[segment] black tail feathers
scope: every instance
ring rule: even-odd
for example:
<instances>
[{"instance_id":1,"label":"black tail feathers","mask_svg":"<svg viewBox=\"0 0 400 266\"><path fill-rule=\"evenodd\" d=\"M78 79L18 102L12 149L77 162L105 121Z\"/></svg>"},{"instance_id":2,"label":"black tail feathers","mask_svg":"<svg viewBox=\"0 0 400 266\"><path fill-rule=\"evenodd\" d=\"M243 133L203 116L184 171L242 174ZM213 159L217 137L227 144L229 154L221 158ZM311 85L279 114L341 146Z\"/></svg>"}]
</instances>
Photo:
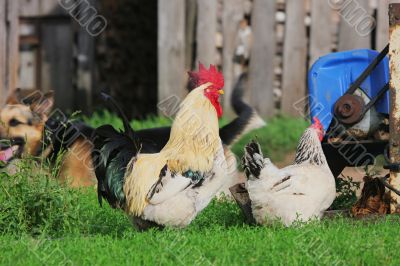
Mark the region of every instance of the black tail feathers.
<instances>
[{"instance_id":1,"label":"black tail feathers","mask_svg":"<svg viewBox=\"0 0 400 266\"><path fill-rule=\"evenodd\" d=\"M231 104L233 109L238 117L228 124L220 129L220 137L224 144L229 146L236 142L243 135L254 129L259 128L265 126L265 122L261 119L257 113L253 108L243 101L243 96L247 80L247 73L243 73L239 78L236 84L232 93L231 100Z\"/></svg>"},{"instance_id":2,"label":"black tail feathers","mask_svg":"<svg viewBox=\"0 0 400 266\"><path fill-rule=\"evenodd\" d=\"M260 145L254 140L251 141L251 142L246 145L244 149L245 153L242 159L242 164L246 175L248 179L259 178L261 170L263 169L264 165L264 160Z\"/></svg>"},{"instance_id":3,"label":"black tail feathers","mask_svg":"<svg viewBox=\"0 0 400 266\"><path fill-rule=\"evenodd\" d=\"M126 116L125 114L119 106L118 104L113 97L103 92L102 91L101 95L104 101L107 102L111 103L112 107L117 111L117 113L120 117L122 119L125 133L126 134L133 139L135 135L135 133L131 126L130 125L129 121Z\"/></svg>"}]
</instances>

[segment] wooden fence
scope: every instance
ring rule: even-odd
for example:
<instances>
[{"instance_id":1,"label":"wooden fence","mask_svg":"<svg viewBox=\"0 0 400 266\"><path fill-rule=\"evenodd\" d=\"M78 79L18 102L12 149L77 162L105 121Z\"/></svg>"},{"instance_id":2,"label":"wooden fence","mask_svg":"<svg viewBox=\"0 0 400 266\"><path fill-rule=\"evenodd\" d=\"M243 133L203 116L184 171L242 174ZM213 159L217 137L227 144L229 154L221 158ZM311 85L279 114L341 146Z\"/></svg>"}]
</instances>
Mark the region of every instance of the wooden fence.
<instances>
[{"instance_id":1,"label":"wooden fence","mask_svg":"<svg viewBox=\"0 0 400 266\"><path fill-rule=\"evenodd\" d=\"M158 45L159 61L159 101L171 94L183 95L184 81L182 81L182 70L193 67L187 63L200 61L206 64L218 64L223 70L226 81L226 98L230 98L231 90L235 78L232 60L234 56L236 35L238 31L239 21L245 16L250 17L253 39L249 69L250 80L247 96L250 102L263 116L268 117L280 112L292 115L299 115L293 107L293 103L306 95L308 68L321 56L331 52L363 48L382 49L388 42L388 0L217 0L171 0L167 1L159 0L159 41ZM194 41L195 53L187 53ZM225 101L225 109L230 113L229 101ZM187 38L188 34L196 36L194 40ZM197 15L191 14L197 9Z\"/></svg>"},{"instance_id":2,"label":"wooden fence","mask_svg":"<svg viewBox=\"0 0 400 266\"><path fill-rule=\"evenodd\" d=\"M82 110L86 111L91 109L92 72L94 57L94 40L85 30L76 23L67 10L61 7L58 0L0 0L0 106L4 103L8 93L18 87L25 89L38 89L44 91L54 90L57 107L67 110ZM93 4L93 0L84 0L89 4Z\"/></svg>"},{"instance_id":3,"label":"wooden fence","mask_svg":"<svg viewBox=\"0 0 400 266\"><path fill-rule=\"evenodd\" d=\"M223 70L225 78L225 100L230 98L231 90L237 76L236 65L233 61L236 49L239 24L245 16L251 21L252 45L248 70L250 78L246 98L265 117L274 116L277 112L298 115L292 106L294 102L306 95L307 81L307 70L317 58L330 52L361 48L383 49L388 40L388 20L387 9L389 0L158 0L158 51L153 52L158 55L158 89L147 86L136 86L123 83L121 86L144 102L143 96L149 98L149 90L152 96L158 90L158 102L173 94L183 97L186 92L185 88L186 82L185 71L195 67L198 61L208 64L216 64ZM56 104L63 109L79 110L92 110L93 89L100 78L95 75L98 64L95 52L95 39L91 38L82 27L77 24L68 12L60 7L57 0L0 0L0 105L8 92L18 86L29 88L36 88L46 91L52 89L56 91ZM225 113L232 114L229 101L224 101ZM128 107L124 109L131 115L144 114L139 110L130 112ZM74 0L79 2L85 1L93 5L99 0ZM114 87L113 78L108 78L110 82L103 87ZM131 33L127 29L121 37ZM128 54L121 54L121 58L128 58ZM112 17L109 22L116 27L118 23L113 24ZM113 74L100 72L108 77ZM133 60L131 64L142 64ZM134 95L133 90L141 91ZM113 47L106 47L107 52ZM114 34L107 33L108 38ZM132 102L125 105L133 106ZM31 65L35 65L34 72Z\"/></svg>"}]
</instances>

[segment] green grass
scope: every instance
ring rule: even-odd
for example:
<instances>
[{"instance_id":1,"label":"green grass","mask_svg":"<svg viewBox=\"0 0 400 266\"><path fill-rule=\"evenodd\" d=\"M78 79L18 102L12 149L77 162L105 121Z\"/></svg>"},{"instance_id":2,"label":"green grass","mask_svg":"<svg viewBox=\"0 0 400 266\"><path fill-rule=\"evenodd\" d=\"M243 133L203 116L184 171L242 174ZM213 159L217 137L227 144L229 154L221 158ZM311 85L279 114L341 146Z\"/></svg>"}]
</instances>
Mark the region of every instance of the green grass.
<instances>
[{"instance_id":1,"label":"green grass","mask_svg":"<svg viewBox=\"0 0 400 266\"><path fill-rule=\"evenodd\" d=\"M268 121L268 125L262 128L253 131L245 136L234 145L232 149L235 154L240 158L244 155L243 147L252 139L256 139L260 144L265 157L269 157L274 161L279 161L283 159L287 153L295 150L301 135L309 124L309 122L301 119L282 116L278 116Z\"/></svg>"},{"instance_id":2,"label":"green grass","mask_svg":"<svg viewBox=\"0 0 400 266\"><path fill-rule=\"evenodd\" d=\"M46 172L30 170L39 167L32 160L22 161L22 169L17 175L11 176L0 172L0 265L240 265L244 264L259 265L375 265L380 264L399 265L400 261L398 254L400 243L395 237L400 229L400 218L391 217L375 222L356 221L346 218L338 218L290 228L285 228L278 224L268 227L246 225L244 218L236 204L225 201L214 201L184 230L167 229L138 232L133 229L128 219L121 211L111 209L105 202L103 207L99 207L95 188L74 190L61 186L51 177L56 173L48 174ZM265 154L275 159L283 158L285 154L295 148L298 138L307 125L303 120L280 117L271 120L266 128L260 129L243 139L233 148L236 154L240 156L244 145L250 139L256 137L262 145ZM88 122L94 126L109 123L121 128L121 122L113 115L105 112L101 115L94 115ZM134 129L169 125L170 121L164 118L151 118L140 124L133 123Z\"/></svg>"},{"instance_id":3,"label":"green grass","mask_svg":"<svg viewBox=\"0 0 400 266\"><path fill-rule=\"evenodd\" d=\"M137 232L132 229L128 220L120 211L112 210L107 206L98 208L94 191L82 191L78 203L82 217L87 221L73 232L65 232L59 236L44 235L34 237L28 234L17 235L9 233L0 236L0 265L163 265L240 265L244 264L261 265L343 265L399 265L400 261L398 254L400 243L395 237L400 229L400 219L392 216L377 222L368 222L356 221L344 218L338 218L291 228L284 228L278 224L270 227L250 226L245 224L243 217L235 204L227 202L214 202L187 228L183 230L166 229L162 231L156 230L145 232Z\"/></svg>"}]
</instances>

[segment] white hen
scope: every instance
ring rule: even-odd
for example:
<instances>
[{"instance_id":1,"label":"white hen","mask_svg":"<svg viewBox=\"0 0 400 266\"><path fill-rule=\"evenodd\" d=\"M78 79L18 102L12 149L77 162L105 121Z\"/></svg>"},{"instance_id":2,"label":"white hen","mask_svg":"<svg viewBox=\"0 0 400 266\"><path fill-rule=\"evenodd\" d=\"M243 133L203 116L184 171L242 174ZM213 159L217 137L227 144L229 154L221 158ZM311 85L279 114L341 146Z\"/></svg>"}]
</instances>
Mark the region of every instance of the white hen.
<instances>
[{"instance_id":1,"label":"white hen","mask_svg":"<svg viewBox=\"0 0 400 266\"><path fill-rule=\"evenodd\" d=\"M329 208L335 198L336 193L335 180L329 168L321 145L321 141L323 137L323 129L318 119L314 119L314 124L309 127L303 134L298 145L294 164L281 169L277 168L268 158L264 159L259 144L254 141L250 142L245 148L245 155L243 159L243 164L247 178L247 187L251 201L253 215L257 223L262 224L268 223L279 218L286 226L290 226L293 222L297 220L305 222L313 218L321 218L325 210Z\"/></svg>"}]
</instances>

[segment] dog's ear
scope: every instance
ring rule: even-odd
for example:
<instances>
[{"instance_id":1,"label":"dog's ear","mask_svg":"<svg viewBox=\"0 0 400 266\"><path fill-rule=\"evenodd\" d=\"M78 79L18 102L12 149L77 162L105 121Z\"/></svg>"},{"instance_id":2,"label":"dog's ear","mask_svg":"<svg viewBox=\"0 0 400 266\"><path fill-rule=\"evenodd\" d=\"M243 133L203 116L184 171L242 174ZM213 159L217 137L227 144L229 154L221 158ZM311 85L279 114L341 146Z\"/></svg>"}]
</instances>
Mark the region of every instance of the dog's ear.
<instances>
[{"instance_id":1,"label":"dog's ear","mask_svg":"<svg viewBox=\"0 0 400 266\"><path fill-rule=\"evenodd\" d=\"M40 93L38 94L36 93L29 96L24 99L23 102L31 107L31 110L41 115L49 115L52 110L54 103L54 93L55 92L51 91L44 94Z\"/></svg>"},{"instance_id":2,"label":"dog's ear","mask_svg":"<svg viewBox=\"0 0 400 266\"><path fill-rule=\"evenodd\" d=\"M16 104L20 104L21 99L21 90L20 88L16 88L11 92L9 94L6 101L6 104L14 105Z\"/></svg>"}]
</instances>

